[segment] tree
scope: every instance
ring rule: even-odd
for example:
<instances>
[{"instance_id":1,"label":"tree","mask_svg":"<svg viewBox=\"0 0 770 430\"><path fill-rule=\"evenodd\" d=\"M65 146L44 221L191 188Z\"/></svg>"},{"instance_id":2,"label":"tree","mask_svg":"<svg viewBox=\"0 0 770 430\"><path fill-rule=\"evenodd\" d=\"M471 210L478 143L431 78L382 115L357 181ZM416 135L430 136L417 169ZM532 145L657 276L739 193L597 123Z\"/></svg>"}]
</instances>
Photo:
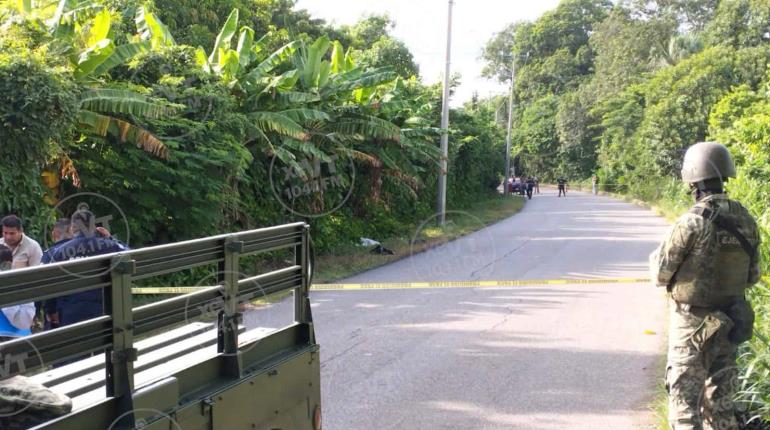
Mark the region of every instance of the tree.
<instances>
[{"instance_id":1,"label":"tree","mask_svg":"<svg viewBox=\"0 0 770 430\"><path fill-rule=\"evenodd\" d=\"M412 54L403 42L392 37L390 31L397 25L386 15L369 15L350 27L344 27L350 41L350 46L358 51L356 55L360 63L369 67L392 67L397 74L406 79L410 77L419 75L419 69Z\"/></svg>"},{"instance_id":2,"label":"tree","mask_svg":"<svg viewBox=\"0 0 770 430\"><path fill-rule=\"evenodd\" d=\"M709 45L727 45L735 48L757 46L770 41L770 3L760 0L725 0L720 2L719 6L712 21L709 22L705 29L706 41Z\"/></svg>"},{"instance_id":3,"label":"tree","mask_svg":"<svg viewBox=\"0 0 770 430\"><path fill-rule=\"evenodd\" d=\"M558 153L559 149L559 141L556 126L556 114L558 110L558 97L551 95L539 99L521 108L517 120L517 125L511 139L515 147L514 154L519 152L526 175L530 173L543 178L554 178L559 172L555 171L559 165Z\"/></svg>"},{"instance_id":4,"label":"tree","mask_svg":"<svg viewBox=\"0 0 770 430\"><path fill-rule=\"evenodd\" d=\"M531 78L537 78L549 89L554 79L562 83L573 79L574 73L585 74L592 71L593 54L588 46L588 40L594 26L605 18L612 5L608 0L564 0L552 11L547 12L533 23L515 23L509 25L486 45L482 58L488 62L484 72L487 77L496 76L501 83L510 80L510 64L514 53L521 58L528 56L529 60L522 70L527 67L540 68L544 69L542 77L539 73L532 73ZM560 73L553 68L567 66L570 71Z\"/></svg>"},{"instance_id":5,"label":"tree","mask_svg":"<svg viewBox=\"0 0 770 430\"><path fill-rule=\"evenodd\" d=\"M39 34L32 48L46 53L53 52L62 67L68 67L74 80L79 85L76 120L76 130L84 135L104 138L109 137L121 143L129 142L158 157L168 158L168 147L150 131L136 123L137 118L157 119L175 114L181 106L172 104L160 99L155 99L121 86L104 85L100 79L116 67L121 65L154 47L173 43L173 39L165 26L141 6L137 11L136 23L140 33L133 42L117 45L114 40L113 13L96 3L76 6L62 0L56 9L43 6L20 8L23 24L35 29ZM68 165L66 151L59 145L52 152ZM70 173L77 179L76 172L72 166Z\"/></svg>"},{"instance_id":6,"label":"tree","mask_svg":"<svg viewBox=\"0 0 770 430\"><path fill-rule=\"evenodd\" d=\"M528 25L522 22L509 24L502 30L494 34L493 38L489 40L483 49L481 58L486 63L482 71L482 76L489 78L495 78L502 83L510 82L512 61L515 43L515 36L520 27Z\"/></svg>"},{"instance_id":7,"label":"tree","mask_svg":"<svg viewBox=\"0 0 770 430\"><path fill-rule=\"evenodd\" d=\"M736 83L746 83L753 87L758 85L765 70L770 52L766 49L748 49L735 52L726 48L711 48L680 63L674 67L665 69L647 84L648 91L645 118L640 128L638 137L645 145L654 157L654 164L662 175L677 176L682 153L687 146L705 139L711 107Z\"/></svg>"},{"instance_id":8,"label":"tree","mask_svg":"<svg viewBox=\"0 0 770 430\"><path fill-rule=\"evenodd\" d=\"M0 89L4 95L0 104L0 142L0 155L6 165L0 172L0 213L16 213L29 223L27 229L31 235L40 232L48 214L44 198L45 191L38 178L51 157L56 154L55 147L70 135L78 114L77 86L66 72L56 70L45 64L45 57L27 53L26 58L16 55L8 55L4 49L0 55ZM4 35L14 34L13 28ZM6 41L4 36L0 41Z\"/></svg>"},{"instance_id":9,"label":"tree","mask_svg":"<svg viewBox=\"0 0 770 430\"><path fill-rule=\"evenodd\" d=\"M387 36L394 27L395 29L395 24L387 14L378 15L372 14L361 19L354 25L346 29L351 38L353 48L363 50L369 48L383 36Z\"/></svg>"},{"instance_id":10,"label":"tree","mask_svg":"<svg viewBox=\"0 0 770 430\"><path fill-rule=\"evenodd\" d=\"M595 54L595 74L592 80L596 92L595 99L600 100L618 93L630 85L644 81L647 75L656 69L657 52L667 45L675 30L669 21L652 19L648 20L633 19L629 10L621 7L615 7L604 21L596 25L590 37L590 44Z\"/></svg>"},{"instance_id":11,"label":"tree","mask_svg":"<svg viewBox=\"0 0 770 430\"><path fill-rule=\"evenodd\" d=\"M234 9L238 9L241 14L241 22L255 30L259 34L264 34L271 30L272 9L274 4L274 0L221 0L209 2L201 2L197 0L154 0L154 10L162 21L167 24L171 32L176 35L179 43L194 46L211 46L219 30L224 24L230 12Z\"/></svg>"},{"instance_id":12,"label":"tree","mask_svg":"<svg viewBox=\"0 0 770 430\"><path fill-rule=\"evenodd\" d=\"M536 169L540 177L556 176L555 168L562 170L558 174L582 175L592 170L596 133L589 129L595 120L589 111L594 100L591 88L579 90L593 75L595 54L589 42L593 29L601 23L610 11L611 3L603 0L567 0L532 23L518 23L509 25L486 45L483 57L487 62L485 73L503 82L510 80L511 62L514 55L517 59L515 97L520 114L516 115L514 128L517 132L517 140L525 168Z\"/></svg>"},{"instance_id":13,"label":"tree","mask_svg":"<svg viewBox=\"0 0 770 430\"><path fill-rule=\"evenodd\" d=\"M589 100L589 96L582 86L580 90L566 94L561 98L556 116L556 129L560 143L559 154L559 171L571 177L588 177L595 170L596 162L596 142L598 135L597 130L593 126L596 122L596 118L591 112L592 105Z\"/></svg>"},{"instance_id":14,"label":"tree","mask_svg":"<svg viewBox=\"0 0 770 430\"><path fill-rule=\"evenodd\" d=\"M301 39L307 41L312 41L316 40L320 37L325 36L332 40L338 40L348 47L351 43L346 32L343 28L335 28L329 25L322 19L314 18L304 9L295 9L296 0L273 0L270 10L272 14L271 22L273 27L277 33L284 33L285 37L281 42L286 43L291 40Z\"/></svg>"},{"instance_id":15,"label":"tree","mask_svg":"<svg viewBox=\"0 0 770 430\"><path fill-rule=\"evenodd\" d=\"M657 20L664 19L672 21L676 23L680 30L696 32L702 31L714 15L720 0L627 0L627 2L637 15L645 19L650 19Z\"/></svg>"},{"instance_id":16,"label":"tree","mask_svg":"<svg viewBox=\"0 0 770 430\"><path fill-rule=\"evenodd\" d=\"M363 51L359 54L359 60L361 64L376 68L389 66L393 68L396 73L403 78L407 79L412 76L419 76L419 67L416 63L412 54L404 43L388 36L381 36L370 48Z\"/></svg>"}]
</instances>

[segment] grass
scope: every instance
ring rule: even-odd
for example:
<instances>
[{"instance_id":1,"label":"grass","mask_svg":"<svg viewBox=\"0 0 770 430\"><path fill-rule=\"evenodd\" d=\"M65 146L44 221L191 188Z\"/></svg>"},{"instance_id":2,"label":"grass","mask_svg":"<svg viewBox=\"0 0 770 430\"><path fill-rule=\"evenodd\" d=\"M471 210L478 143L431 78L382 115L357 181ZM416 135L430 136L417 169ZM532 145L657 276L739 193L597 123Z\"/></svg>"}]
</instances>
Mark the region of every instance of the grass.
<instances>
[{"instance_id":1,"label":"grass","mask_svg":"<svg viewBox=\"0 0 770 430\"><path fill-rule=\"evenodd\" d=\"M655 418L655 425L658 430L670 430L670 426L668 420L668 394L665 387L665 382L662 378L656 387L655 398L651 405Z\"/></svg>"},{"instance_id":2,"label":"grass","mask_svg":"<svg viewBox=\"0 0 770 430\"><path fill-rule=\"evenodd\" d=\"M434 225L435 219L430 219L423 223L415 225L407 235L380 240L384 247L394 251L395 255L371 254L369 249L353 245L337 249L336 252L317 256L314 283L330 283L407 257L466 235L513 215L523 208L525 199L519 196L508 197L496 196L480 202L472 208L461 211L448 210L446 227L440 228Z\"/></svg>"},{"instance_id":3,"label":"grass","mask_svg":"<svg viewBox=\"0 0 770 430\"><path fill-rule=\"evenodd\" d=\"M447 226L442 229L427 223L421 228L419 237L413 238L413 233L421 226L416 224L409 235L391 238L381 241L385 247L394 251L396 255L383 255L370 253L368 248L351 245L339 248L335 253L318 254L316 262L316 270L313 283L329 283L387 264L450 241L468 234L513 215L524 207L524 199L518 196L507 198L499 195L479 202L472 208L462 211L447 210ZM258 307L281 301L293 293L288 291L252 300L248 305ZM134 306L139 306L171 298L173 295L134 295ZM271 262L262 262L263 266L259 266L255 272L262 272L281 268L281 262L286 259L278 258L275 267L271 266ZM162 283L157 285L149 284L141 286L163 286L167 284ZM416 242L411 246L414 238Z\"/></svg>"},{"instance_id":4,"label":"grass","mask_svg":"<svg viewBox=\"0 0 770 430\"><path fill-rule=\"evenodd\" d=\"M767 421L770 416L770 338L770 321L767 317L770 312L770 289L767 278L749 291L749 298L757 314L754 328L754 338L741 346L738 364L742 370L741 383L738 394L740 399L747 404L752 412Z\"/></svg>"}]
</instances>

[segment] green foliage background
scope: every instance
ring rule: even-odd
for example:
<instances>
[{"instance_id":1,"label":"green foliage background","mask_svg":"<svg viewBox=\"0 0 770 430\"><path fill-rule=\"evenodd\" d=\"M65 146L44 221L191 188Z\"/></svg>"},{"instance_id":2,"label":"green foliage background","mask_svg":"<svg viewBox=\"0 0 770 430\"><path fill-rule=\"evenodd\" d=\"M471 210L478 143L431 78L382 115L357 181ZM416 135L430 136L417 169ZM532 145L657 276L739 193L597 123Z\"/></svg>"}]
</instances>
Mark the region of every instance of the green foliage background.
<instances>
[{"instance_id":1,"label":"green foliage background","mask_svg":"<svg viewBox=\"0 0 770 430\"><path fill-rule=\"evenodd\" d=\"M337 153L353 158L357 176L351 197L341 209L326 217L312 219L315 245L322 251L358 242L361 236L378 239L406 234L435 211L441 87L422 84L416 63L404 44L389 34L395 24L388 16L367 16L355 25L335 28L295 7L294 0L226 0L216 1L158 0L144 4L120 0L97 0L53 26L54 8L23 2L0 3L4 31L0 35L0 87L7 96L0 100L0 152L9 167L0 173L0 213L17 213L27 221L29 233L39 238L53 215L45 193L61 198L88 191L110 197L128 216L133 247L172 242L223 232L262 227L300 219L281 205L271 190L269 170L275 156L290 163L305 157ZM471 205L482 196L493 195L501 179L503 132L495 117L496 100L475 101L474 105L452 110L449 202L455 209ZM340 40L339 53L359 65L355 71L331 70L338 50L330 41ZM109 127L88 129L83 122L84 111L96 109L93 113L107 116ZM110 56L112 46L121 51L109 67L88 68ZM97 89L109 96L96 103L84 96ZM40 174L59 177L54 189L47 188ZM251 50L241 50L241 37L252 32ZM316 60L310 61L312 49L328 47ZM132 132L149 134L126 135L120 124L133 124ZM208 58L209 64L201 66L201 53Z\"/></svg>"}]
</instances>

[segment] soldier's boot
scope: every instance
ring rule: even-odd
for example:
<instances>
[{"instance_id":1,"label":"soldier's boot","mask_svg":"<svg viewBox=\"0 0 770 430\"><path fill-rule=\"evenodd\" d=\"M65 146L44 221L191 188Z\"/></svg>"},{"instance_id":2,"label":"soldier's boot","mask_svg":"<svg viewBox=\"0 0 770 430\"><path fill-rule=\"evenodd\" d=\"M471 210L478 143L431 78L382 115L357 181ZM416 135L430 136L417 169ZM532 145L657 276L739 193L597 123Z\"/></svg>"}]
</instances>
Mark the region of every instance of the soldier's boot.
<instances>
[{"instance_id":1,"label":"soldier's boot","mask_svg":"<svg viewBox=\"0 0 770 430\"><path fill-rule=\"evenodd\" d=\"M740 382L737 368L735 364L735 346L725 341L720 347L719 353L711 367L711 377L706 381L705 400L703 404L704 430L738 430L739 426L735 415L736 409L733 399Z\"/></svg>"},{"instance_id":2,"label":"soldier's boot","mask_svg":"<svg viewBox=\"0 0 770 430\"><path fill-rule=\"evenodd\" d=\"M669 364L666 377L666 386L669 393L669 423L672 430L703 430L702 418L700 410L703 389L706 377L706 370L698 363L690 363L686 364Z\"/></svg>"}]
</instances>

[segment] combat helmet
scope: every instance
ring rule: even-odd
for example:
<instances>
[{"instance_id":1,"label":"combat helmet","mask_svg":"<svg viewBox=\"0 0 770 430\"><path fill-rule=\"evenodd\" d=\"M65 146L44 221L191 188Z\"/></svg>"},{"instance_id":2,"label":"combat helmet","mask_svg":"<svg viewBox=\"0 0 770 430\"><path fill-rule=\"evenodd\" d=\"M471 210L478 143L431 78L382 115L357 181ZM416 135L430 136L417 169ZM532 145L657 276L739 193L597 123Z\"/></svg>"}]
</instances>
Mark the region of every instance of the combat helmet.
<instances>
[{"instance_id":1,"label":"combat helmet","mask_svg":"<svg viewBox=\"0 0 770 430\"><path fill-rule=\"evenodd\" d=\"M688 149L684 157L681 174L684 182L692 184L701 182L710 179L719 179L723 182L729 178L734 178L736 175L736 170L734 162L727 147L717 142L701 142L693 145Z\"/></svg>"}]
</instances>

